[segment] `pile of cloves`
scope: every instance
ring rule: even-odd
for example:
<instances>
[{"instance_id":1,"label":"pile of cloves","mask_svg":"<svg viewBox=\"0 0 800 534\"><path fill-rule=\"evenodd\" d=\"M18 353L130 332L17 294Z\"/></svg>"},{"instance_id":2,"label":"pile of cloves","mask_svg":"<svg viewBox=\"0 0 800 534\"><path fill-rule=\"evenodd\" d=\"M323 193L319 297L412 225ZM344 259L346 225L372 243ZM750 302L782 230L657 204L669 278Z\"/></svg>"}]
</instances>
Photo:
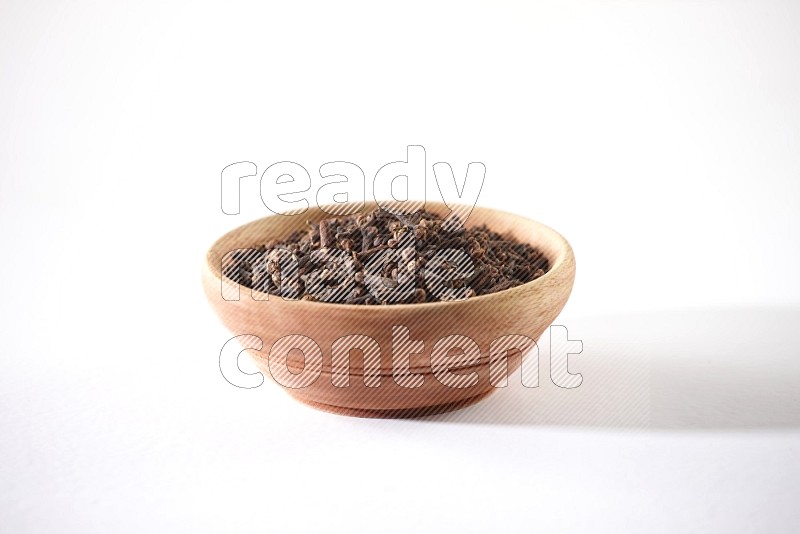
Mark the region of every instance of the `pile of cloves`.
<instances>
[{"instance_id":1,"label":"pile of cloves","mask_svg":"<svg viewBox=\"0 0 800 534\"><path fill-rule=\"evenodd\" d=\"M307 230L294 232L284 240L268 242L253 249L232 251L223 262L223 273L230 280L262 292L290 298L365 305L432 302L448 299L442 296L459 294L463 298L493 293L520 285L542 276L550 268L546 257L534 247L497 233L485 226L466 228L452 218L445 220L422 209L408 215L377 209L370 213L328 218L317 223L309 221ZM440 252L455 250L471 264L463 277L448 276L438 289L430 287L432 276L425 268L435 262L438 270L458 267L454 261L452 267ZM385 287L388 292L374 290Z\"/></svg>"}]
</instances>

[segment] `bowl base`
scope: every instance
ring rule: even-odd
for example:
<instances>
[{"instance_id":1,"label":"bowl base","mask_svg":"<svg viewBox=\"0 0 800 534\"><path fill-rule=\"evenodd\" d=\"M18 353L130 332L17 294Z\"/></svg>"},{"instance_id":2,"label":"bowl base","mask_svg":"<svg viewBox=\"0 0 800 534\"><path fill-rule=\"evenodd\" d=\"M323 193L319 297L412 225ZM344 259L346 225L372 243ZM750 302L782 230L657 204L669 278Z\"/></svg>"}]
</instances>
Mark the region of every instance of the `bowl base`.
<instances>
[{"instance_id":1,"label":"bowl base","mask_svg":"<svg viewBox=\"0 0 800 534\"><path fill-rule=\"evenodd\" d=\"M383 418L388 419L411 418L417 418L444 413L461 409L476 403L489 396L494 390L490 390L472 397L455 402L440 404L428 407L413 408L407 409L363 409L337 406L320 403L293 396L296 400L315 409L340 415L363 418Z\"/></svg>"}]
</instances>

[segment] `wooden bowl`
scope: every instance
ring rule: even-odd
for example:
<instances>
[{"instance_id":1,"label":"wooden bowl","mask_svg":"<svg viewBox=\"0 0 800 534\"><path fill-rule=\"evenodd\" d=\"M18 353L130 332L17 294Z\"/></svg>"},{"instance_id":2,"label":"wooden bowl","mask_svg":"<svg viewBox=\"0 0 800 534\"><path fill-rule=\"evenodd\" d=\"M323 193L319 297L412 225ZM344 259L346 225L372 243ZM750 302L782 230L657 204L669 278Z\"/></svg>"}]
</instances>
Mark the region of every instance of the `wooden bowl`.
<instances>
[{"instance_id":1,"label":"wooden bowl","mask_svg":"<svg viewBox=\"0 0 800 534\"><path fill-rule=\"evenodd\" d=\"M571 247L561 235L543 224L499 210L475 207L465 226L470 227L486 224L490 229L536 246L549 260L550 268L543 277L511 289L458 301L412 304L374 305L353 305L286 299L254 291L221 278L222 257L236 249L253 248L270 240L286 238L293 230L306 229L306 220L318 221L331 216L314 206L300 216L272 216L251 222L224 235L209 249L201 278L207 298L224 325L235 335L256 335L263 343L262 351L248 351L262 373L282 385L294 398L313 407L342 414L366 417L412 417L451 410L476 402L493 392L503 381L498 373L507 369L508 376L520 366L525 350L510 350L507 359L499 359L490 376L490 348L504 349L503 340L516 340L504 347L525 349L519 338L503 337L517 334L536 341L562 310L570 294L575 276L575 260ZM410 356L405 374L399 364L405 347L400 335L405 331L421 351ZM348 363L343 336L360 335L361 350L350 350ZM443 216L450 210L441 203L426 202L426 210ZM239 290L239 300L231 300L231 286ZM375 203L366 203L364 213L374 209ZM447 349L455 344L468 350Z\"/></svg>"}]
</instances>

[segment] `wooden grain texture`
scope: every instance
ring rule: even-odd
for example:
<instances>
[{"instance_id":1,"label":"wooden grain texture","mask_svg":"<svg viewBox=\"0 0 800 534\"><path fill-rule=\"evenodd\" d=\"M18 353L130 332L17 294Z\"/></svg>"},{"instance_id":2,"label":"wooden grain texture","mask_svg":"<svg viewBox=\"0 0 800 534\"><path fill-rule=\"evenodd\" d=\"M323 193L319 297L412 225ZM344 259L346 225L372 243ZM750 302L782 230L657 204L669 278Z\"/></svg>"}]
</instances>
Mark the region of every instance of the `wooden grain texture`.
<instances>
[{"instance_id":1,"label":"wooden grain texture","mask_svg":"<svg viewBox=\"0 0 800 534\"><path fill-rule=\"evenodd\" d=\"M259 246L267 241L285 238L291 231L306 228L306 220L318 221L330 216L315 207L298 216L272 216L248 223L224 235L209 249L202 271L202 283L209 302L225 326L235 335L248 334L258 336L264 343L262 352L248 351L267 379L272 377L268 365L269 350L279 338L294 334L308 336L320 346L323 357L322 373L313 384L299 389L285 388L294 398L314 407L345 414L372 417L410 416L459 407L486 396L496 389L490 383L488 374L489 346L494 339L511 334L522 334L536 341L564 307L572 289L575 273L575 259L570 245L560 234L540 223L501 211L476 207L467 222L468 227L486 224L493 230L534 246L543 252L551 264L545 276L512 289L455 302L366 306L283 299L277 296L255 293L260 300L252 298L250 289L241 286L239 301L222 298L221 259L232 250ZM474 339L481 351L480 363L455 373L478 372L477 385L461 389L444 386L431 372L431 349L440 338L456 334ZM336 339L351 334L367 335L377 341L381 350L380 387L367 387L364 382L363 358L358 350L351 351L349 387L335 387L331 380L331 346ZM411 371L421 373L425 381L420 388L408 388L397 384L392 377L392 326L406 326L412 339L424 341L424 352L411 356ZM305 359L297 350L287 356L287 366L293 373L303 369ZM425 209L444 216L450 211L444 204L428 202ZM520 365L520 358L509 358L509 375ZM363 212L371 211L376 204L367 202Z\"/></svg>"}]
</instances>

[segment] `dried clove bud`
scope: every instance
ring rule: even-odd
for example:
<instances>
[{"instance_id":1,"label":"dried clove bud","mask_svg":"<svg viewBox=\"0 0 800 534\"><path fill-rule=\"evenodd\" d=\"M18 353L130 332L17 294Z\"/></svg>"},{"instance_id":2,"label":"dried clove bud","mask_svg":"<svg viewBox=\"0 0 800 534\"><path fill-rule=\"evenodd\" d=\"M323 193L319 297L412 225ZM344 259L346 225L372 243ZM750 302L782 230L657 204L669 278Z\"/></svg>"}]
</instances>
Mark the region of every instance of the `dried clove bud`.
<instances>
[{"instance_id":1,"label":"dried clove bud","mask_svg":"<svg viewBox=\"0 0 800 534\"><path fill-rule=\"evenodd\" d=\"M320 241L320 247L324 249L324 248L328 248L333 244L334 238L331 231L330 227L331 219L326 219L321 221L319 225Z\"/></svg>"}]
</instances>

